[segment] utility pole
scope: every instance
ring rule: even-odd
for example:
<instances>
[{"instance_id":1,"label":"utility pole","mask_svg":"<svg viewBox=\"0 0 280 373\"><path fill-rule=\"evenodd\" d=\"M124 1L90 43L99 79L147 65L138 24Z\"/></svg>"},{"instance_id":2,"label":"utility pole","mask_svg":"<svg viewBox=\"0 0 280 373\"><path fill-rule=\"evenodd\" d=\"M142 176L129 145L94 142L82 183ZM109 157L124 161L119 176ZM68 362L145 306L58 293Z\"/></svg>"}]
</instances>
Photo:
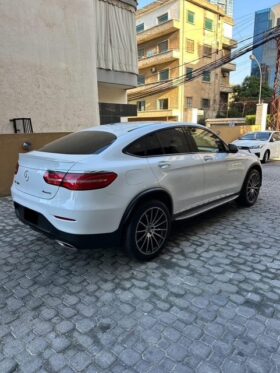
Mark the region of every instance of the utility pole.
<instances>
[{"instance_id":1,"label":"utility pole","mask_svg":"<svg viewBox=\"0 0 280 373\"><path fill-rule=\"evenodd\" d=\"M277 46L277 54L276 69L274 85L274 94L272 104L272 111L271 109L272 117L272 124L274 129L279 130L280 130L280 40L279 36L276 40Z\"/></svg>"}]
</instances>

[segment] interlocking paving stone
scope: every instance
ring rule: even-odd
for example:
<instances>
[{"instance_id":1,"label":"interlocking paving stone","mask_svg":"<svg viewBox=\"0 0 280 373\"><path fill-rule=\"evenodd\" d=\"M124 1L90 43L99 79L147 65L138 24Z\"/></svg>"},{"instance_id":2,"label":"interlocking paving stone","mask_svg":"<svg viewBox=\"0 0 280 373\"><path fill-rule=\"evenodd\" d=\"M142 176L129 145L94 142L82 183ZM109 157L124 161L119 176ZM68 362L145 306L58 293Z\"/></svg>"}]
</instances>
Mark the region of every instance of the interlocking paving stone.
<instances>
[{"instance_id":1,"label":"interlocking paving stone","mask_svg":"<svg viewBox=\"0 0 280 373\"><path fill-rule=\"evenodd\" d=\"M0 198L0 372L104 372L156 372L237 373L280 372L280 282L279 278L280 260L279 188L280 182L280 162L272 162L263 166L264 176L263 185L258 203L250 209L238 207L233 203L184 222L175 224L169 244L160 257L148 263L139 263L126 257L122 250L112 249L85 250L81 251L63 249L54 242L20 223L15 217L11 198Z\"/></svg>"}]
</instances>

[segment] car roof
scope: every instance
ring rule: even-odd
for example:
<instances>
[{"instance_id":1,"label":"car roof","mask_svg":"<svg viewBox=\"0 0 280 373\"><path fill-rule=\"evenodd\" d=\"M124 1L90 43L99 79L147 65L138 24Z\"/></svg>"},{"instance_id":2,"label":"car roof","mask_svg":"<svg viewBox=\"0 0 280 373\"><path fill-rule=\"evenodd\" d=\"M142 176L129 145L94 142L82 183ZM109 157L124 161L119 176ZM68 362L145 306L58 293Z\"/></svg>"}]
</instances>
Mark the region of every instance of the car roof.
<instances>
[{"instance_id":1,"label":"car roof","mask_svg":"<svg viewBox=\"0 0 280 373\"><path fill-rule=\"evenodd\" d=\"M103 131L112 133L119 137L128 133L131 132L142 129L148 129L155 130L163 128L170 128L178 126L193 126L201 128L206 128L197 124L178 122L130 122L128 123L117 123L97 126L82 130L85 131Z\"/></svg>"}]
</instances>

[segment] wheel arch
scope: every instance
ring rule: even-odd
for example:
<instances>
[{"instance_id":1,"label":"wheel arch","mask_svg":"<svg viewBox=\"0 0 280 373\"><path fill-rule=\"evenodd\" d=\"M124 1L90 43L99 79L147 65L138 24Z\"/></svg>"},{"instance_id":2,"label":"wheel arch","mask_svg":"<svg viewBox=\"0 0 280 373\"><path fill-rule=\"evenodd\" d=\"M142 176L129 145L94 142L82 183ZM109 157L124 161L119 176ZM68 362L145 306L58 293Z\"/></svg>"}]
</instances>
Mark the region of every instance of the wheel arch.
<instances>
[{"instance_id":1,"label":"wheel arch","mask_svg":"<svg viewBox=\"0 0 280 373\"><path fill-rule=\"evenodd\" d=\"M165 203L170 213L171 218L173 215L173 200L169 192L164 189L160 188L152 188L154 189L149 189L142 192L135 196L129 204L125 211L121 221L120 226L121 232L124 228L130 217L135 209L144 202L154 199L161 201L161 202Z\"/></svg>"},{"instance_id":2,"label":"wheel arch","mask_svg":"<svg viewBox=\"0 0 280 373\"><path fill-rule=\"evenodd\" d=\"M260 164L256 162L257 163L254 163L250 166L245 175L245 177L243 181L241 191L240 189L240 193L243 188L245 182L250 171L254 169L258 170L260 172L261 180L261 186L262 184L262 168Z\"/></svg>"}]
</instances>

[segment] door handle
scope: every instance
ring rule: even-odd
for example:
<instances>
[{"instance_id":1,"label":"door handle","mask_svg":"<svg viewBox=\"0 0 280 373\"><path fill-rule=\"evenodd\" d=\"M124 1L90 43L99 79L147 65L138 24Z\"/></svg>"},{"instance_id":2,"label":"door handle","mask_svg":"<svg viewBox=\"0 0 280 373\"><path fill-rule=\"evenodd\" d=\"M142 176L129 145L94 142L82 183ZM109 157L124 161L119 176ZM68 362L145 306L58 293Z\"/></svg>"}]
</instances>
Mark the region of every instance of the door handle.
<instances>
[{"instance_id":1,"label":"door handle","mask_svg":"<svg viewBox=\"0 0 280 373\"><path fill-rule=\"evenodd\" d=\"M204 156L204 160L207 161L212 161L214 158L210 156Z\"/></svg>"},{"instance_id":2,"label":"door handle","mask_svg":"<svg viewBox=\"0 0 280 373\"><path fill-rule=\"evenodd\" d=\"M158 163L158 167L162 168L163 169L169 168L170 167L170 163L163 161L162 161Z\"/></svg>"}]
</instances>

